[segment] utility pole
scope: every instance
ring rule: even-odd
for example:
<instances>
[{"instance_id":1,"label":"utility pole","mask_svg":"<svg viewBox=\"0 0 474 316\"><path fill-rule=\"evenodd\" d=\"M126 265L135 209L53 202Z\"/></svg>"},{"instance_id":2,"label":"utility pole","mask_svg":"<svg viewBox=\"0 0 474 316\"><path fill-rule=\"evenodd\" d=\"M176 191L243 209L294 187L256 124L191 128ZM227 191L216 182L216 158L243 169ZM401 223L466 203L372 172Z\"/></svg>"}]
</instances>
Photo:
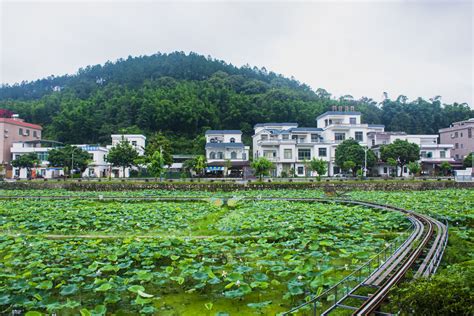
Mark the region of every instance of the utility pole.
<instances>
[{"instance_id":1,"label":"utility pole","mask_svg":"<svg viewBox=\"0 0 474 316\"><path fill-rule=\"evenodd\" d=\"M162 182L162 175L163 161L162 150L162 146L160 146L160 182Z\"/></svg>"},{"instance_id":2,"label":"utility pole","mask_svg":"<svg viewBox=\"0 0 474 316\"><path fill-rule=\"evenodd\" d=\"M363 175L365 179L367 175L367 154L368 148L366 145L364 148L364 154L365 152L364 159L364 170Z\"/></svg>"},{"instance_id":3,"label":"utility pole","mask_svg":"<svg viewBox=\"0 0 474 316\"><path fill-rule=\"evenodd\" d=\"M70 174L72 180L73 177L73 171L74 155L74 151L75 147L72 147L71 162L71 167Z\"/></svg>"}]
</instances>

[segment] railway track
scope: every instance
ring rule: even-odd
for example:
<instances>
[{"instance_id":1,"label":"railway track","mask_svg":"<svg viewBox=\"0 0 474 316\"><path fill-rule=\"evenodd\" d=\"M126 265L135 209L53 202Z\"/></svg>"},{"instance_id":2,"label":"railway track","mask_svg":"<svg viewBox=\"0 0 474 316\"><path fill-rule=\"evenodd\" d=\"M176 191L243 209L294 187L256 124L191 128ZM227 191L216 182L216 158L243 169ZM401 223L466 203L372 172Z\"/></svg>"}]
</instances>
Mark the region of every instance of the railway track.
<instances>
[{"instance_id":1,"label":"railway track","mask_svg":"<svg viewBox=\"0 0 474 316\"><path fill-rule=\"evenodd\" d=\"M408 210L391 206L368 202L342 199L308 198L275 198L269 197L253 198L247 197L242 200L253 201L291 201L306 202L339 203L349 205L356 205L388 211L396 211L404 213L411 222L413 229L407 239L402 242L395 250L392 244L350 275L320 295L315 297L283 314L288 316L294 313L305 314L308 306L311 311L311 315L329 315L340 309L351 310L354 315L392 315L392 314L380 311L380 307L386 299L391 289L406 275L408 271L413 271L414 278L423 277L428 277L436 272L448 240L448 230L446 225L431 217ZM60 200L73 198L103 200L178 201L208 201L210 197L156 197L152 196L134 197L113 197L100 195L96 197L52 196L25 196L21 197L7 196L0 196L0 199L55 199ZM328 307L321 308L323 299L333 298L334 295L334 302ZM358 280L358 284L348 289L347 284ZM368 273L367 277L362 277L363 271L368 268Z\"/></svg>"}]
</instances>

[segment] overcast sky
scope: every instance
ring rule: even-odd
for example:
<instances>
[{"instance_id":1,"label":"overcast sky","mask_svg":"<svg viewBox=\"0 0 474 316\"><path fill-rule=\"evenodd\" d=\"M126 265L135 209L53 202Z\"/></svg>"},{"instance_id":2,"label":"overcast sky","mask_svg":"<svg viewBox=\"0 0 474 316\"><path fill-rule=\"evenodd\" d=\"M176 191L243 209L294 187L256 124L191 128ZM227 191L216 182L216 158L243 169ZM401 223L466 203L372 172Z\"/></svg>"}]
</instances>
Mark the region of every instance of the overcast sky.
<instances>
[{"instance_id":1,"label":"overcast sky","mask_svg":"<svg viewBox=\"0 0 474 316\"><path fill-rule=\"evenodd\" d=\"M473 5L472 1L333 1L307 1L298 3L262 1L258 2L242 1L185 2L137 1L122 2L100 1L34 1L26 2L1 0L1 57L0 82L10 84L24 80L32 80L51 75L73 74L80 67L133 56L152 54L157 52L192 51L223 60L238 66L246 64L262 67L306 83L315 90L321 86L336 96L349 94L357 98L366 96L380 101L385 90L392 99L403 93L411 99L421 96L427 98L441 95L444 102L466 102L474 106L473 59Z\"/></svg>"}]
</instances>

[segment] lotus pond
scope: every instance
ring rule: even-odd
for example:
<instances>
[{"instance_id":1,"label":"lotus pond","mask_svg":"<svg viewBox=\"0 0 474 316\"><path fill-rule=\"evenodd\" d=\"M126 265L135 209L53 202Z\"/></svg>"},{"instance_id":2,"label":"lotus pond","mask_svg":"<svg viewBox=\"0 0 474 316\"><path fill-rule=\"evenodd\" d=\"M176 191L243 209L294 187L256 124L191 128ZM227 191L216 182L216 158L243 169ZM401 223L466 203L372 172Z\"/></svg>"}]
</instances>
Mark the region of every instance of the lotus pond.
<instances>
[{"instance_id":1,"label":"lotus pond","mask_svg":"<svg viewBox=\"0 0 474 316\"><path fill-rule=\"evenodd\" d=\"M106 314L126 315L145 314L168 315L272 315L286 310L305 300L308 295L320 292L334 284L368 259L409 226L409 222L402 214L334 204L273 201L239 201L230 207L214 201L207 202L109 201L87 200L82 193L77 193L78 197L66 200L0 200L0 314L11 314L13 310L70 315L102 315ZM239 193L256 196L267 193L260 191ZM60 192L40 192L44 195L56 195Z\"/></svg>"}]
</instances>

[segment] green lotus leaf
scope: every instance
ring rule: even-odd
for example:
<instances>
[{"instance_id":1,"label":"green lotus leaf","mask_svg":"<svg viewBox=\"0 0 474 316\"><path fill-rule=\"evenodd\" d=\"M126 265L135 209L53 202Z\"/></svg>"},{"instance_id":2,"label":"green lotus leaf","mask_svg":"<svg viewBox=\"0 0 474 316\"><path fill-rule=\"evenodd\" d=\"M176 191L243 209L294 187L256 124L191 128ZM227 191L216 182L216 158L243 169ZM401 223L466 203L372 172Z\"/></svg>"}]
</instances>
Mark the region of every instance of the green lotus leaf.
<instances>
[{"instance_id":1,"label":"green lotus leaf","mask_svg":"<svg viewBox=\"0 0 474 316\"><path fill-rule=\"evenodd\" d=\"M113 287L111 283L103 283L103 284L94 290L94 291L99 292L105 292L109 290Z\"/></svg>"},{"instance_id":2,"label":"green lotus leaf","mask_svg":"<svg viewBox=\"0 0 474 316\"><path fill-rule=\"evenodd\" d=\"M232 282L236 282L238 280L243 280L243 278L242 274L236 272L232 272L232 273L228 275L227 280Z\"/></svg>"},{"instance_id":3,"label":"green lotus leaf","mask_svg":"<svg viewBox=\"0 0 474 316\"><path fill-rule=\"evenodd\" d=\"M156 312L156 308L154 306L148 305L149 306L144 306L140 311L141 314L154 314Z\"/></svg>"},{"instance_id":4,"label":"green lotus leaf","mask_svg":"<svg viewBox=\"0 0 474 316\"><path fill-rule=\"evenodd\" d=\"M142 286L138 285L134 285L129 287L128 286L127 290L133 293L137 293L140 289L140 291L144 291L146 289Z\"/></svg>"},{"instance_id":5,"label":"green lotus leaf","mask_svg":"<svg viewBox=\"0 0 474 316\"><path fill-rule=\"evenodd\" d=\"M81 316L92 316L92 313L87 309L84 308L80 310L80 312Z\"/></svg>"},{"instance_id":6,"label":"green lotus leaf","mask_svg":"<svg viewBox=\"0 0 474 316\"><path fill-rule=\"evenodd\" d=\"M92 316L104 316L107 312L107 307L104 306L106 305L97 305L92 311Z\"/></svg>"},{"instance_id":7,"label":"green lotus leaf","mask_svg":"<svg viewBox=\"0 0 474 316\"><path fill-rule=\"evenodd\" d=\"M53 282L51 281L44 281L40 283L36 286L37 289L41 289L45 290L50 289L53 287Z\"/></svg>"},{"instance_id":8,"label":"green lotus leaf","mask_svg":"<svg viewBox=\"0 0 474 316\"><path fill-rule=\"evenodd\" d=\"M69 284L71 285L63 286L61 288L60 294L64 296L71 295L77 292L78 290L78 288L76 284Z\"/></svg>"},{"instance_id":9,"label":"green lotus leaf","mask_svg":"<svg viewBox=\"0 0 474 316\"><path fill-rule=\"evenodd\" d=\"M43 313L36 311L29 311L24 315L27 316L42 316L43 314Z\"/></svg>"}]
</instances>

